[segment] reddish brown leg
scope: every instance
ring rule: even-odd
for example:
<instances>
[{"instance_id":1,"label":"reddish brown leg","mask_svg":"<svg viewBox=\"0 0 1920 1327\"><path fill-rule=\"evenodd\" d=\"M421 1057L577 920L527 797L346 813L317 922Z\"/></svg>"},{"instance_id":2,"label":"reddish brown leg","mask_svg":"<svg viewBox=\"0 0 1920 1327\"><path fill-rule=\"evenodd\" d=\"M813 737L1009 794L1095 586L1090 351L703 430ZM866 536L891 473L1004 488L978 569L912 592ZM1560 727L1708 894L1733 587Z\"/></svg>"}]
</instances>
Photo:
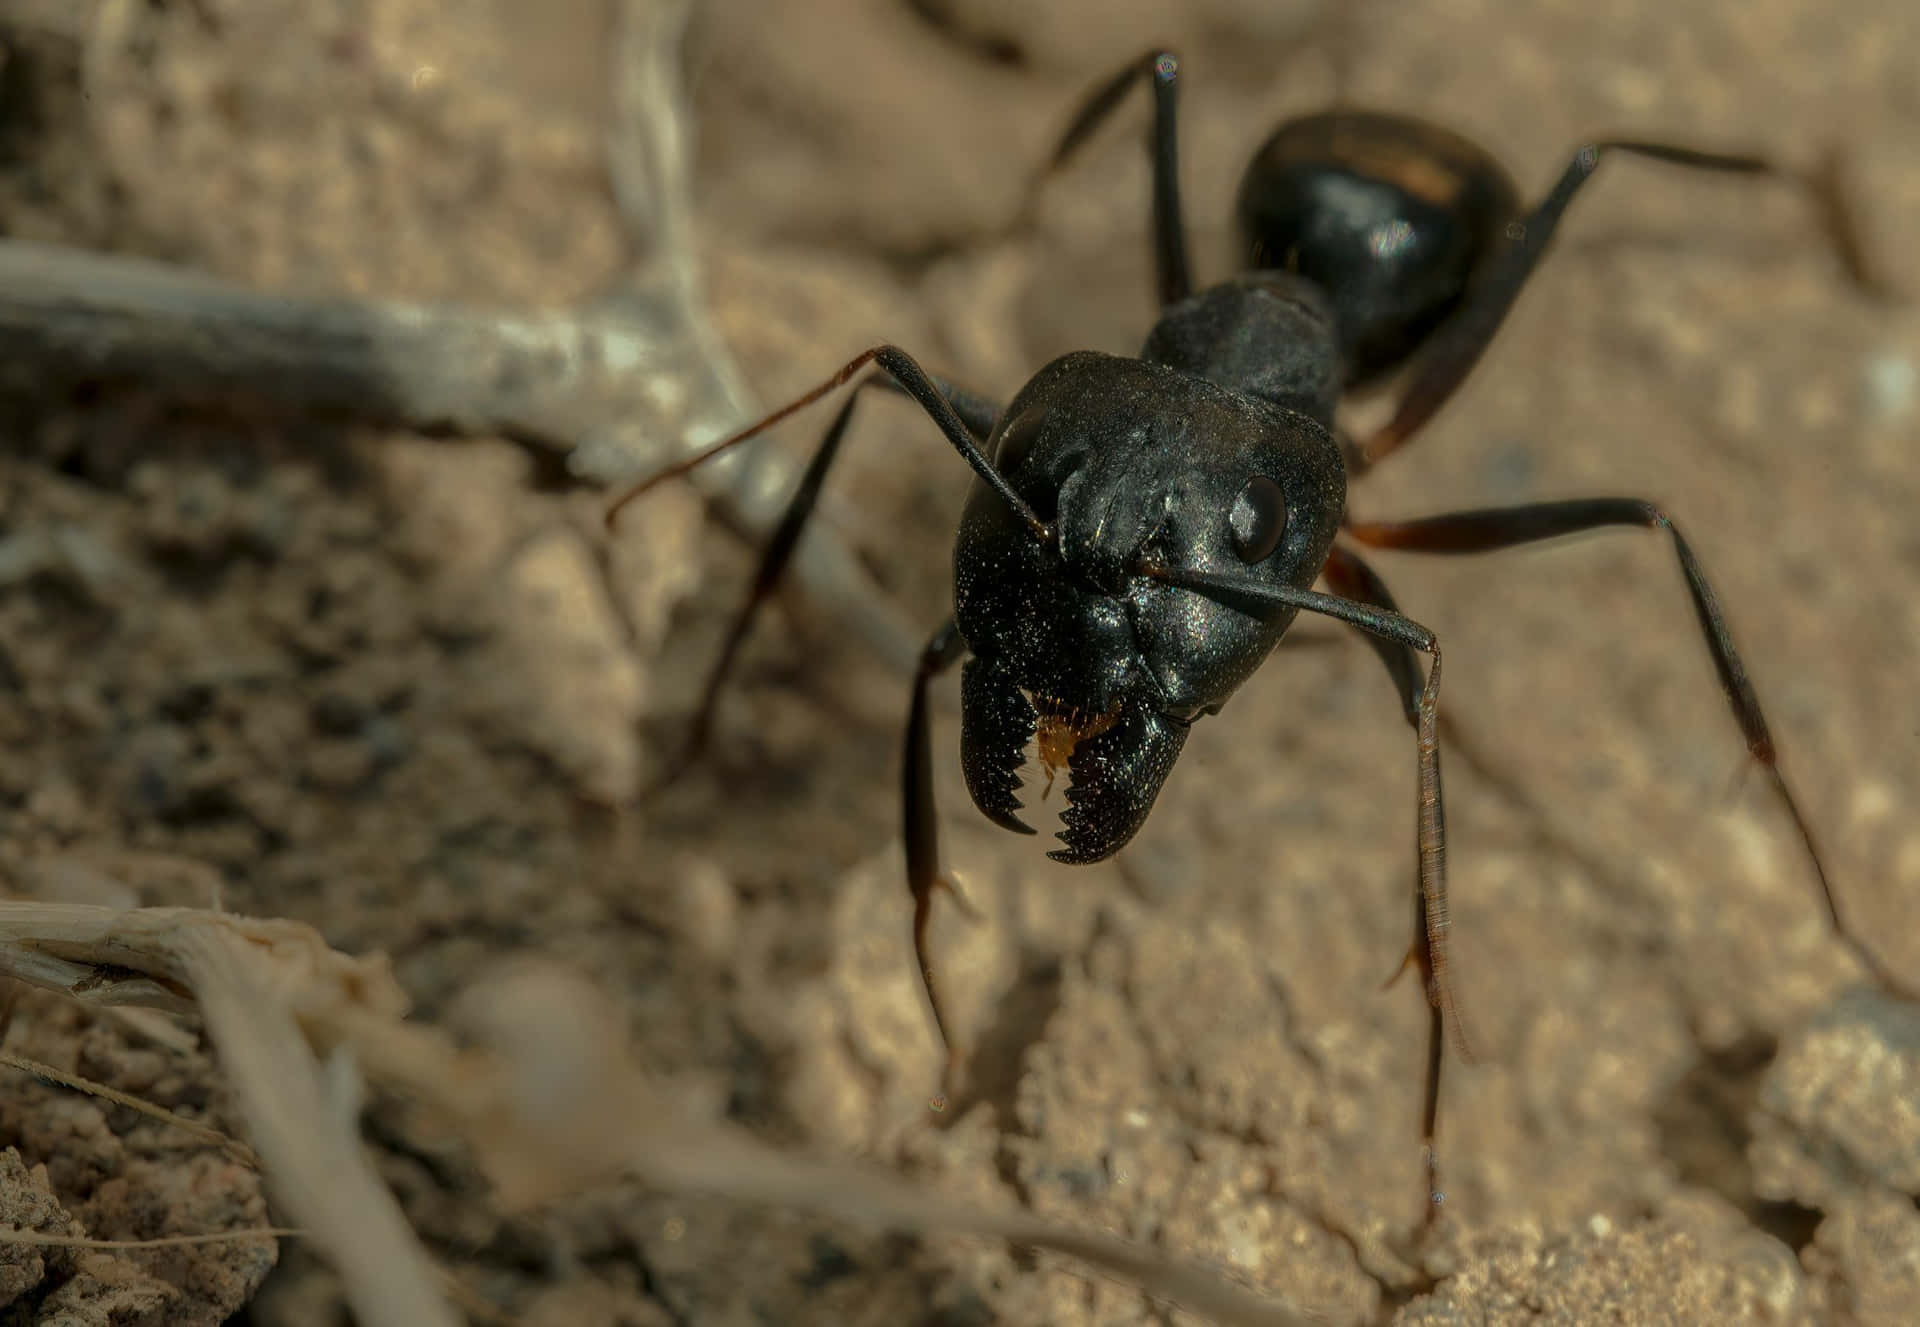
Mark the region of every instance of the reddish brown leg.
<instances>
[{"instance_id":1,"label":"reddish brown leg","mask_svg":"<svg viewBox=\"0 0 1920 1327\"><path fill-rule=\"evenodd\" d=\"M1410 957L1420 967L1432 1012L1427 1067L1428 1092L1423 1119L1423 1136L1428 1140L1424 1159L1428 1199L1421 1229L1429 1228L1442 1201L1432 1140L1437 1119L1439 1067L1445 1025L1451 1025L1464 1054L1467 1050L1452 993L1449 964L1450 915L1446 887L1445 831L1438 745L1438 697L1443 659L1434 633L1390 608L1384 587L1349 554L1342 566L1354 585L1378 594L1377 600L1330 595L1230 575L1170 568L1148 555L1138 559L1135 570L1163 582L1209 595L1217 601L1252 612L1280 605L1333 617L1403 649L1427 653L1432 661L1423 684L1415 686L1410 717L1416 734L1418 776L1416 930ZM1400 657L1381 651L1396 679L1401 678Z\"/></svg>"},{"instance_id":2,"label":"reddish brown leg","mask_svg":"<svg viewBox=\"0 0 1920 1327\"><path fill-rule=\"evenodd\" d=\"M903 353L884 347L867 353L822 387L748 429L696 455L692 460L646 480L617 499L608 510L609 523L628 501L723 449L748 438L845 381L848 375L872 359L893 376L871 375L858 381L818 444L760 558L754 580L731 625L719 657L709 671L697 712L683 744L643 796L651 796L679 779L700 758L708 744L719 699L752 626L779 583L812 514L863 390L877 386L914 397L945 427L958 423L970 445L990 432L997 410L988 402L920 371ZM938 399L947 407L945 420L928 402ZM899 365L911 366L911 375Z\"/></svg>"},{"instance_id":3,"label":"reddish brown leg","mask_svg":"<svg viewBox=\"0 0 1920 1327\"><path fill-rule=\"evenodd\" d=\"M923 652L913 685L905 734L902 779L903 832L909 888L914 902L913 941L916 962L945 1056L940 1096L931 1104L941 1110L952 1091L957 1055L931 961L928 944L933 898L936 889L953 887L939 872L938 821L933 789L933 773L927 699L928 683L965 656L968 647L950 618L930 639Z\"/></svg>"},{"instance_id":4,"label":"reddish brown leg","mask_svg":"<svg viewBox=\"0 0 1920 1327\"><path fill-rule=\"evenodd\" d=\"M1432 1227L1444 1202L1436 1143L1446 1015L1453 1009L1457 1034L1460 1025L1451 992L1441 979L1446 970L1444 945L1436 951L1427 889L1419 871L1415 871L1414 930L1410 948L1395 977L1410 964L1418 969L1429 1013L1421 1131L1426 1199L1423 1229ZM1397 612L1399 608L1382 580L1364 561L1350 551L1336 545L1322 574L1330 587L1342 597ZM1380 658L1395 683L1408 722L1419 732L1424 685L1416 651L1405 643L1369 633L1364 637ZM1437 745L1433 753L1432 815L1437 835L1444 842L1444 814ZM1439 899L1439 936L1446 933L1446 903L1443 891ZM1427 803L1424 778L1419 835L1424 840Z\"/></svg>"},{"instance_id":5,"label":"reddish brown leg","mask_svg":"<svg viewBox=\"0 0 1920 1327\"><path fill-rule=\"evenodd\" d=\"M1749 752L1765 767L1771 784L1797 830L1817 880L1832 928L1885 988L1910 995L1914 992L1881 963L1867 943L1844 923L1814 832L1780 769L1775 744L1747 670L1734 645L1720 603L1692 549L1668 515L1652 503L1630 498L1598 498L1459 512L1404 522L1349 522L1347 534L1374 547L1433 553L1463 554L1490 551L1592 529L1615 526L1644 526L1669 535L1687 583L1696 617Z\"/></svg>"}]
</instances>

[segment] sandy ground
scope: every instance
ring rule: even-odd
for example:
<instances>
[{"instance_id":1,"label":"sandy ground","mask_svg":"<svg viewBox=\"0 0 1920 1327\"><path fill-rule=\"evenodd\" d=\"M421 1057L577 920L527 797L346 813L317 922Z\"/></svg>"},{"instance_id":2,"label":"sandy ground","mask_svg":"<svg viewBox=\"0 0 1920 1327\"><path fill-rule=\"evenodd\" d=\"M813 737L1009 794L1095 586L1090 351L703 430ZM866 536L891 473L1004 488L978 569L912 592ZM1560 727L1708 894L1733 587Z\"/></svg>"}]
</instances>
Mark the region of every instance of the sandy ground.
<instances>
[{"instance_id":1,"label":"sandy ground","mask_svg":"<svg viewBox=\"0 0 1920 1327\"><path fill-rule=\"evenodd\" d=\"M642 1056L685 1100L783 1142L882 1161L941 1191L1131 1234L1348 1321L1904 1323L1920 1290L1920 1012L1877 995L1827 928L1790 826L1744 761L1667 547L1630 532L1478 560L1377 559L1403 605L1447 643L1446 708L1470 746L1448 763L1457 978L1481 1059L1449 1066L1441 1125L1448 1203L1434 1238L1416 1248L1422 1007L1410 984L1379 990L1406 945L1412 744L1371 652L1334 626L1305 624L1220 718L1200 724L1140 839L1113 864L1068 870L975 815L958 780L953 687L936 722L947 853L985 919L943 915L936 937L970 1062L952 1109L926 1112L938 1060L908 960L895 795L905 682L796 596L766 618L705 766L644 807L630 793L675 742L753 559L682 490L658 495L607 556L599 500L505 442L444 442L290 422L256 405L210 414L125 388L50 395L13 379L0 414L0 872L19 893L224 906L313 922L340 949L387 951L426 1018L509 955L539 953L587 971L623 1005ZM1920 296L1918 9L1881 3L1321 5L1010 3L712 0L688 39L699 126L699 239L712 311L766 402L783 399L882 338L998 398L1066 348L1134 349L1153 320L1139 107L1047 190L1032 228L1008 233L1023 187L1083 87L1158 40L1185 56L1185 179L1202 273L1230 271L1227 212L1239 168L1273 123L1338 99L1415 111L1476 137L1538 192L1585 134L1620 130L1812 160L1845 140L1869 242L1893 283ZM1611 163L1470 385L1423 438L1357 488L1354 510L1384 517L1568 495L1644 495L1674 512L1715 578L1848 913L1895 971L1920 969L1920 727L1910 679L1920 628L1919 316L1850 288L1794 190ZM556 306L592 295L622 260L602 174L601 7L261 1L121 6L112 43L60 4L0 5L0 232L163 257L267 289ZM417 1227L475 1300L524 1323L1168 1323L1185 1314L1049 1257L618 1187L529 1217L496 1213L470 1164L395 1102L371 1102L367 1136ZM121 1112L8 1069L0 1083L0 1181L10 1222L120 1238L265 1223L258 1176ZM295 1243L160 1254L44 1252L0 1261L8 1321L333 1323L333 1278ZM929 631L948 610L948 543L966 478L910 406L876 401L858 430L828 512L909 616ZM22 997L6 1047L216 1121L230 1118L216 1066L195 1044Z\"/></svg>"}]
</instances>

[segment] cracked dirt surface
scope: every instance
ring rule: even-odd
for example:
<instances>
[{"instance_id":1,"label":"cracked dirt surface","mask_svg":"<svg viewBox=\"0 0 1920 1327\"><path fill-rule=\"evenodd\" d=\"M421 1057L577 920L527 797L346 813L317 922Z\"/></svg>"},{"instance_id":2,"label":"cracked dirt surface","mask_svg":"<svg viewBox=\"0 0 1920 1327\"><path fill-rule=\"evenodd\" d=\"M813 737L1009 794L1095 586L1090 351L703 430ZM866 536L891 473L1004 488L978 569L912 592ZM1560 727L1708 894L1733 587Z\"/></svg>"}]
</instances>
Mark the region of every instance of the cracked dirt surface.
<instances>
[{"instance_id":1,"label":"cracked dirt surface","mask_svg":"<svg viewBox=\"0 0 1920 1327\"><path fill-rule=\"evenodd\" d=\"M1826 927L1789 824L1750 775L1665 545L1624 532L1485 560L1376 559L1404 606L1446 641L1456 971L1480 1063L1449 1066L1441 1129L1448 1205L1431 1243L1415 1248L1422 1010L1410 985L1378 990L1406 946L1412 745L1373 655L1334 627L1305 623L1221 717L1200 724L1144 833L1115 863L1070 870L978 819L959 784L951 688L936 721L946 853L985 920L942 914L935 937L970 1063L948 1112L924 1110L939 1063L910 969L894 795L904 683L794 601L767 615L705 766L642 809L622 799L677 738L752 559L683 492L661 492L607 549L595 495L567 490L513 447L338 433L243 407L214 418L120 390L51 397L15 387L0 418L0 862L15 890L107 889L310 920L339 948L387 950L426 1017L507 954L534 951L582 967L624 1004L645 1061L695 1102L781 1140L888 1161L941 1191L1151 1239L1345 1321L1903 1323L1920 1267L1913 1008L1875 996ZM1201 272L1227 272L1226 214L1238 168L1273 122L1338 96L1426 114L1476 137L1537 192L1585 134L1616 129L1814 159L1845 136L1872 246L1897 286L1920 295L1920 131L1908 71L1920 14L1888 4L1618 5L1058 5L713 0L691 34L705 269L715 315L767 402L802 389L878 339L1002 399L1055 352L1135 347L1152 320L1138 107L1046 191L1032 232L1000 235L1078 91L1158 39L1184 54L1183 162ZM1355 491L1369 517L1606 492L1658 499L1682 522L1720 591L1849 914L1895 971L1920 970L1920 728L1909 685L1920 626L1915 311L1849 289L1793 191L1609 163L1471 384L1419 442ZM0 230L169 257L273 288L560 304L612 275L616 227L598 171L601 6L579 0L535 25L507 4L458 20L425 3L202 4L143 7L137 41L82 104L84 48L46 5L1 15ZM1167 1323L1184 1314L1043 1255L617 1188L526 1218L495 1214L464 1159L392 1102L373 1103L369 1133L415 1224L471 1293L518 1322ZM877 400L864 411L829 512L929 631L945 613L948 541L965 479L909 406ZM58 1093L0 1070L5 1186L37 1229L68 1213L97 1236L163 1233L90 1204L93 1184L152 1173L128 1120L99 1176L61 1175ZM23 1001L6 1044L219 1120L218 1078L202 1057ZM330 1275L292 1243L247 1314L288 1327L336 1320ZM49 1315L80 1273L51 1256L16 1311ZM240 1175L194 1228L265 1220ZM266 1270L225 1265L204 1303L217 1322ZM116 1321L188 1321L133 1299ZM139 1265L174 1287L215 1275Z\"/></svg>"}]
</instances>

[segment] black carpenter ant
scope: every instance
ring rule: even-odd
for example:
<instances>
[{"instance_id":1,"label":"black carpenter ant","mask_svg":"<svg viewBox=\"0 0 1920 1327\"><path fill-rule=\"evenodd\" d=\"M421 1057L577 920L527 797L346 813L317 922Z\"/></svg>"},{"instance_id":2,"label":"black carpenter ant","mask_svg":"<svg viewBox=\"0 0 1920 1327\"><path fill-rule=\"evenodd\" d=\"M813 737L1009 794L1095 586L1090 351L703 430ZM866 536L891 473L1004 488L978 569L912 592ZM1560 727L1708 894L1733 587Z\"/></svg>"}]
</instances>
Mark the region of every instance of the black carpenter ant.
<instances>
[{"instance_id":1,"label":"black carpenter ant","mask_svg":"<svg viewBox=\"0 0 1920 1327\"><path fill-rule=\"evenodd\" d=\"M1049 772L1068 771L1057 861L1088 864L1112 856L1141 828L1196 719L1216 712L1266 658L1302 609L1339 619L1365 632L1396 683L1418 750L1417 868L1410 963L1419 967L1430 1012L1422 1123L1429 1220L1441 1201L1433 1146L1445 1028L1460 1034L1449 982L1444 823L1436 712L1442 659L1435 633L1400 614L1382 580L1338 535L1360 545L1436 553L1477 553L1607 526L1648 527L1671 537L1702 631L1744 738L1797 827L1835 928L1884 982L1887 974L1842 923L1813 834L1781 773L1761 707L1698 559L1665 511L1640 499L1602 498L1466 511L1401 522L1354 521L1346 509L1346 483L1414 436L1456 390L1495 334L1577 192L1609 154L1627 154L1699 170L1785 179L1811 190L1850 274L1867 284L1832 174L1799 175L1763 159L1618 138L1581 145L1546 198L1528 211L1502 167L1465 138L1408 116L1339 110L1287 122L1266 141L1244 174L1237 206L1249 271L1195 293L1189 272L1176 169L1176 57L1156 50L1094 90L1068 128L1047 172L1067 161L1140 78L1153 87L1153 229L1162 312L1137 359L1080 351L1049 363L1002 410L928 375L899 347L871 348L800 399L621 495L608 512L792 414L872 366L829 427L780 523L710 681L679 770L705 740L720 687L749 625L795 547L864 386L887 385L916 399L978 476L955 537L953 614L926 644L911 693L903 773L904 830L916 954L941 1040L954 1052L926 947L932 897L940 886L927 711L927 683L963 658L961 759L972 800L993 823L1021 833L1018 768L1030 743ZM1414 367L1388 423L1356 444L1336 429L1340 398L1409 364Z\"/></svg>"}]
</instances>

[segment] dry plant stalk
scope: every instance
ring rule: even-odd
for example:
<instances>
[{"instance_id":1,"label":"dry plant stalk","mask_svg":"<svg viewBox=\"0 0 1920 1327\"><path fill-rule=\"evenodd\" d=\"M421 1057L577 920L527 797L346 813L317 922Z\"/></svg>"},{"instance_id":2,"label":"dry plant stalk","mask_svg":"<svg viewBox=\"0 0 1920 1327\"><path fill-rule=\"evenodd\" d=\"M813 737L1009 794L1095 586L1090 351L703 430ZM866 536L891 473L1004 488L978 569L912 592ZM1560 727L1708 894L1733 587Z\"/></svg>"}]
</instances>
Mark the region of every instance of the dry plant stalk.
<instances>
[{"instance_id":1,"label":"dry plant stalk","mask_svg":"<svg viewBox=\"0 0 1920 1327\"><path fill-rule=\"evenodd\" d=\"M757 412L743 375L707 317L694 248L689 109L679 76L679 49L690 0L623 0L612 10L608 175L632 256L615 288L585 307L549 313L350 299L309 299L255 291L171 264L0 239L0 374L35 388L63 380L132 381L172 399L249 400L283 410L438 434L505 437L562 455L579 478L605 483L656 469L733 430ZM824 524L797 549L793 575L809 594L904 674L919 656L916 636L842 540ZM729 522L757 537L771 533L798 472L777 447L759 446L692 479ZM98 84L138 45L132 5L110 0L95 9L86 43L85 78Z\"/></svg>"},{"instance_id":2,"label":"dry plant stalk","mask_svg":"<svg viewBox=\"0 0 1920 1327\"><path fill-rule=\"evenodd\" d=\"M370 1324L453 1324L435 1267L366 1161L349 1119L334 1106L322 1060L350 1063L381 1088L402 1092L440 1113L467 1138L505 1205L518 1207L599 1185L619 1171L662 1189L797 1207L856 1223L910 1232L971 1234L1061 1253L1215 1321L1242 1327L1280 1327L1312 1320L1199 1267L1110 1235L1075 1231L1020 1213L956 1204L875 1168L783 1152L729 1126L685 1120L650 1084L627 1051L618 1015L583 982L551 969L527 966L506 973L466 999L460 1012L479 1049L460 1049L446 1032L406 1021L405 1000L384 959L342 956L304 924L198 910L0 902L0 973L94 1004L198 1007L236 1089L246 1127L279 1204L340 1270L357 1320Z\"/></svg>"},{"instance_id":3,"label":"dry plant stalk","mask_svg":"<svg viewBox=\"0 0 1920 1327\"><path fill-rule=\"evenodd\" d=\"M460 1320L446 1307L434 1266L414 1238L397 1202L370 1170L352 1128L329 1105L320 1063L294 1012L303 1005L348 1003L398 1019L406 1004L383 962L359 962L333 952L309 928L291 923L242 919L226 914L176 909L120 910L86 905L10 902L0 905L0 973L92 1003L145 1005L176 1010L198 1007L233 1078L250 1139L262 1156L278 1202L338 1267L359 1322L453 1327Z\"/></svg>"}]
</instances>

